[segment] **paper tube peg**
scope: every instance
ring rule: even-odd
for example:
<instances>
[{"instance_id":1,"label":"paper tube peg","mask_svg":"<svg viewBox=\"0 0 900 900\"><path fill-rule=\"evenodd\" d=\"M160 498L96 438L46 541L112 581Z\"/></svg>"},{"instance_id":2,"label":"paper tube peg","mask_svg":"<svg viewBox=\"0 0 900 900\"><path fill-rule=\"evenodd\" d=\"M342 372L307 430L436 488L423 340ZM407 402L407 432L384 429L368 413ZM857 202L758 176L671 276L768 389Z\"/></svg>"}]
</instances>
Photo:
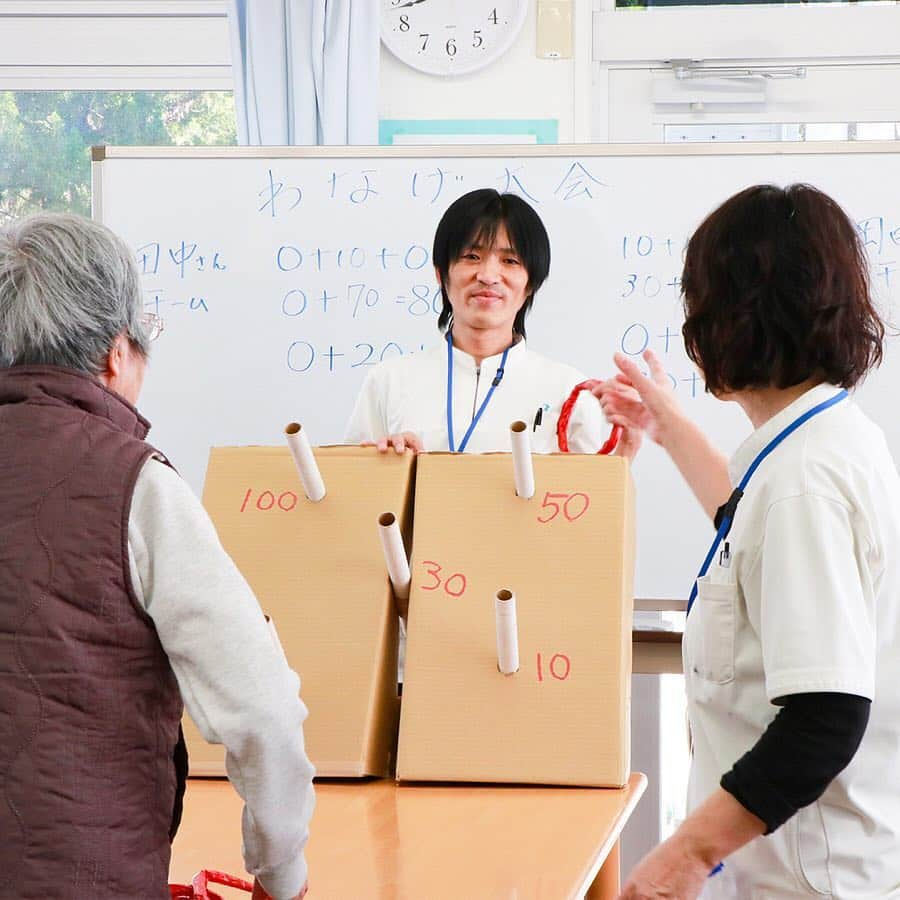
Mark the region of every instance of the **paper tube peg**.
<instances>
[{"instance_id":1,"label":"paper tube peg","mask_svg":"<svg viewBox=\"0 0 900 900\"><path fill-rule=\"evenodd\" d=\"M410 589L411 575L401 533L395 515L389 511L380 515L378 519L378 528L388 572L401 617L405 618L408 608L408 601Z\"/></svg>"},{"instance_id":2,"label":"paper tube peg","mask_svg":"<svg viewBox=\"0 0 900 900\"><path fill-rule=\"evenodd\" d=\"M519 665L518 637L515 594L509 590L501 589L495 594L495 617L498 661L498 670L505 675L511 675L518 671Z\"/></svg>"},{"instance_id":3,"label":"paper tube peg","mask_svg":"<svg viewBox=\"0 0 900 900\"><path fill-rule=\"evenodd\" d=\"M305 431L299 423L291 423L285 427L286 439L298 471L304 491L309 500L316 502L322 501L326 494L326 489L317 463L314 456Z\"/></svg>"},{"instance_id":4,"label":"paper tube peg","mask_svg":"<svg viewBox=\"0 0 900 900\"><path fill-rule=\"evenodd\" d=\"M534 470L527 424L523 421L516 421L511 424L510 428L515 487L516 494L524 499L533 498L535 491Z\"/></svg>"}]
</instances>

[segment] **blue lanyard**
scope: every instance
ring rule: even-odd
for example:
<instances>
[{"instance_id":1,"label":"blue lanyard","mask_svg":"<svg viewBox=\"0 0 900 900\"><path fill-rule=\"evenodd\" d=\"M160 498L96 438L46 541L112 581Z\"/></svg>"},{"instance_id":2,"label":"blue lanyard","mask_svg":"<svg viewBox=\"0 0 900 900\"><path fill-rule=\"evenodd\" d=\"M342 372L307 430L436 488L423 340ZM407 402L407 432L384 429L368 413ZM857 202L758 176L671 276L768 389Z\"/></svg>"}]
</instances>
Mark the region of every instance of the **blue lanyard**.
<instances>
[{"instance_id":1,"label":"blue lanyard","mask_svg":"<svg viewBox=\"0 0 900 900\"><path fill-rule=\"evenodd\" d=\"M449 451L457 452L454 439L453 418L453 350L452 335L449 330L446 336L447 349L447 428ZM473 418L460 444L458 452L464 451L477 424L489 403L495 390L503 379L506 362L510 347L507 347L503 352L500 363L487 395Z\"/></svg>"},{"instance_id":2,"label":"blue lanyard","mask_svg":"<svg viewBox=\"0 0 900 900\"><path fill-rule=\"evenodd\" d=\"M801 415L775 436L755 458L725 505L715 538L705 558L700 571L693 585L687 605L687 613L689 614L698 593L697 581L705 575L720 544L727 536L730 530L737 506L750 479L764 459L787 437L810 419L848 397L847 390L843 390L830 398L822 402Z\"/></svg>"}]
</instances>

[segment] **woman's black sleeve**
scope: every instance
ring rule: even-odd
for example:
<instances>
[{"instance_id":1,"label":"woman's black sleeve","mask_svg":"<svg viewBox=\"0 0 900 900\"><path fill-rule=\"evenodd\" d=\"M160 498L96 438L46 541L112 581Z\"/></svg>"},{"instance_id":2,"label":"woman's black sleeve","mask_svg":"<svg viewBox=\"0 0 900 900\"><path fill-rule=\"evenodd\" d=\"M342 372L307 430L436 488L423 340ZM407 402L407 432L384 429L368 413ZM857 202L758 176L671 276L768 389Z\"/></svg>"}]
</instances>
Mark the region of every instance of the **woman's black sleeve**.
<instances>
[{"instance_id":1,"label":"woman's black sleeve","mask_svg":"<svg viewBox=\"0 0 900 900\"><path fill-rule=\"evenodd\" d=\"M802 808L820 797L830 783L852 760L864 735L870 712L870 700L859 696L839 693L806 693L787 696L778 701L783 707L757 742L721 779L721 787L733 795L742 805L766 824L766 834L771 833Z\"/></svg>"}]
</instances>

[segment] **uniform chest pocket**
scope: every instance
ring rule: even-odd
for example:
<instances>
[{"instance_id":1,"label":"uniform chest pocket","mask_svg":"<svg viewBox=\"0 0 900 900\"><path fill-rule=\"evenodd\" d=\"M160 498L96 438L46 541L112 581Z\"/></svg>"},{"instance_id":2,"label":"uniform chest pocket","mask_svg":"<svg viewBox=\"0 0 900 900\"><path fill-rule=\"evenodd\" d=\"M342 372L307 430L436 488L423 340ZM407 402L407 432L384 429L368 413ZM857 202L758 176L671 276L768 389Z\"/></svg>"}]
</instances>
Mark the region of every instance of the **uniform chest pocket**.
<instances>
[{"instance_id":1,"label":"uniform chest pocket","mask_svg":"<svg viewBox=\"0 0 900 900\"><path fill-rule=\"evenodd\" d=\"M685 637L686 661L690 672L699 677L717 684L726 684L734 679L735 624L738 589L735 583L711 583L706 576L698 580L698 593L690 614Z\"/></svg>"}]
</instances>

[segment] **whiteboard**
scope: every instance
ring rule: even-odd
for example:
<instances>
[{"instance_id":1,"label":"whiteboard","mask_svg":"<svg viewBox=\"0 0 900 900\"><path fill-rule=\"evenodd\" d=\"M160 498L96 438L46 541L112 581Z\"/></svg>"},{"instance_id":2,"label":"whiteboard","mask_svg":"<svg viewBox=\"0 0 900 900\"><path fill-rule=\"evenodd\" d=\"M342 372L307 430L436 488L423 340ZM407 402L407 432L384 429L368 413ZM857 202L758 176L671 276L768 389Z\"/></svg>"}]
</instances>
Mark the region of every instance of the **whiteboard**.
<instances>
[{"instance_id":1,"label":"whiteboard","mask_svg":"<svg viewBox=\"0 0 900 900\"><path fill-rule=\"evenodd\" d=\"M738 407L705 397L702 382L682 349L679 277L685 240L709 211L740 188L760 182L809 182L834 196L858 223L871 258L873 281L884 310L897 310L900 277L900 154L892 144L771 145L681 147L612 145L421 148L95 148L93 213L134 247L142 274L146 308L163 316L166 330L155 344L140 406L154 425L150 440L165 452L199 494L211 445L281 444L286 422L301 421L315 444L339 443L363 376L379 360L423 351L441 339L435 325L440 302L429 254L435 225L450 202L466 191L485 186L518 193L534 204L550 232L552 269L527 323L529 346L597 377L610 376L615 349L636 355L648 345L662 357L682 404L725 453L731 453L751 429ZM652 445L644 448L633 466L638 498L637 597L685 598L713 531L663 451ZM900 421L891 392L900 387L900 363L895 340L888 341L885 365L858 392L859 402L886 431L896 457L900 448Z\"/></svg>"}]
</instances>

